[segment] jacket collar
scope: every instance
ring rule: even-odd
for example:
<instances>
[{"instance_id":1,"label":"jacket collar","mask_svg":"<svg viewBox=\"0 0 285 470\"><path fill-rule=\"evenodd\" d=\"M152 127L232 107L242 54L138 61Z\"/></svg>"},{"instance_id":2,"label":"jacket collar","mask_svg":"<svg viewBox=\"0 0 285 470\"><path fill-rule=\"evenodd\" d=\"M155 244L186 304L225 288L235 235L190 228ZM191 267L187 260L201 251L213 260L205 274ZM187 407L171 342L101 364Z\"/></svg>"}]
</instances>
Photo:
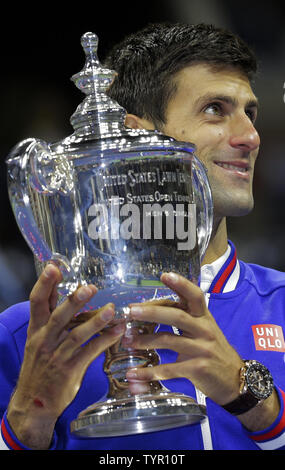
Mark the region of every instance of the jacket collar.
<instances>
[{"instance_id":1,"label":"jacket collar","mask_svg":"<svg viewBox=\"0 0 285 470\"><path fill-rule=\"evenodd\" d=\"M201 275L199 284L204 293L223 293L231 291L235 289L239 281L240 269L234 244L230 241L228 241L228 247L225 253L219 258L210 264L202 266L201 271Z\"/></svg>"}]
</instances>

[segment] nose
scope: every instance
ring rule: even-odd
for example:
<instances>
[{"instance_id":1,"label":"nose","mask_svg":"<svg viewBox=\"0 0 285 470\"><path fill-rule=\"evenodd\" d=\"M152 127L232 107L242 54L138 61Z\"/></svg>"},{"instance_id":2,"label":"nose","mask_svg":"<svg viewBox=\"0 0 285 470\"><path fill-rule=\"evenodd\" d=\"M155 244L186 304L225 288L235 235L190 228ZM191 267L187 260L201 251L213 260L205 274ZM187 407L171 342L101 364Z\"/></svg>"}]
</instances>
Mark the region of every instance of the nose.
<instances>
[{"instance_id":1,"label":"nose","mask_svg":"<svg viewBox=\"0 0 285 470\"><path fill-rule=\"evenodd\" d=\"M233 125L230 140L230 145L235 148L247 151L252 151L257 149L260 145L260 138L258 133L253 123L247 115L242 115L244 116L238 118Z\"/></svg>"}]
</instances>

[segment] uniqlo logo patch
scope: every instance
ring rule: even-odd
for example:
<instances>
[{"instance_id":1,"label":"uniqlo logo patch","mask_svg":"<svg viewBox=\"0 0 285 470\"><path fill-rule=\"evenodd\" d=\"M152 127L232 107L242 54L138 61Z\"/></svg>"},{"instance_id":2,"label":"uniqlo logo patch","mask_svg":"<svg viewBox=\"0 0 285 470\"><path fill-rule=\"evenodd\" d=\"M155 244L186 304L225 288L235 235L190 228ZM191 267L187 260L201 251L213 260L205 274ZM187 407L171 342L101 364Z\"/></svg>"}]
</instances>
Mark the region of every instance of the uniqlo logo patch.
<instances>
[{"instance_id":1,"label":"uniqlo logo patch","mask_svg":"<svg viewBox=\"0 0 285 470\"><path fill-rule=\"evenodd\" d=\"M267 324L263 324L259 325L253 325L252 328L255 344L256 350L277 351L281 352L285 352L285 345L282 327L277 325Z\"/></svg>"}]
</instances>

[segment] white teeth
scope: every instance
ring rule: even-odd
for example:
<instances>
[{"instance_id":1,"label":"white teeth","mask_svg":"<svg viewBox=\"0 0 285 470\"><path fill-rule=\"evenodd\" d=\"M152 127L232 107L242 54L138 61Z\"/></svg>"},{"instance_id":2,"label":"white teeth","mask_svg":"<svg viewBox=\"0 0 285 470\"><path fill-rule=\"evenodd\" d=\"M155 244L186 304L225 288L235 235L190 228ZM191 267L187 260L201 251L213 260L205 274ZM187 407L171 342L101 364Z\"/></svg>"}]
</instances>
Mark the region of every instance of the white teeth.
<instances>
[{"instance_id":1,"label":"white teeth","mask_svg":"<svg viewBox=\"0 0 285 470\"><path fill-rule=\"evenodd\" d=\"M247 168L240 167L236 166L230 164L217 162L216 164L221 167L228 169L237 171L245 173L247 172Z\"/></svg>"}]
</instances>

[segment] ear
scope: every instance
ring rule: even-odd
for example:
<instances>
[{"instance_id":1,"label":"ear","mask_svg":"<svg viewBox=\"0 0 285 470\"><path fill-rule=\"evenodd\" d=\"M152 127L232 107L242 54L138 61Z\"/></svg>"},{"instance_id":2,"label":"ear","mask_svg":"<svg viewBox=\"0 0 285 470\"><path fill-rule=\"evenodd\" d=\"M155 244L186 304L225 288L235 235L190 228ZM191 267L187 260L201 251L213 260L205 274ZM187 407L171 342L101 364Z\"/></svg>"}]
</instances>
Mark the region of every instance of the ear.
<instances>
[{"instance_id":1,"label":"ear","mask_svg":"<svg viewBox=\"0 0 285 470\"><path fill-rule=\"evenodd\" d=\"M125 120L125 126L129 128L136 129L140 129L155 130L155 127L153 123L147 119L141 118L133 114L127 114Z\"/></svg>"}]
</instances>

